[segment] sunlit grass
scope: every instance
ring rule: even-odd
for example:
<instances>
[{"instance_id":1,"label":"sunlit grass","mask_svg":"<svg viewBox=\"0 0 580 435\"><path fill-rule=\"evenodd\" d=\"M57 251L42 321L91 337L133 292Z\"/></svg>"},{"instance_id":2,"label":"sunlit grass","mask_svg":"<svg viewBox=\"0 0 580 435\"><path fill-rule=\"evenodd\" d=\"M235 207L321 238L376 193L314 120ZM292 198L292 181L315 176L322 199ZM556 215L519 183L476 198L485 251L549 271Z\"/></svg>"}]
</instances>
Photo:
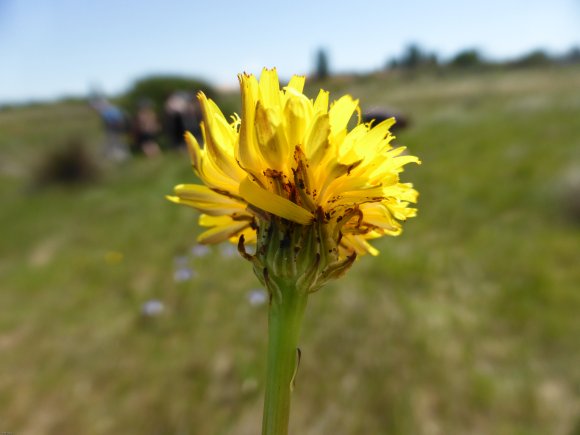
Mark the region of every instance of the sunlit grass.
<instances>
[{"instance_id":1,"label":"sunlit grass","mask_svg":"<svg viewBox=\"0 0 580 435\"><path fill-rule=\"evenodd\" d=\"M292 434L570 434L578 423L580 307L579 224L565 214L562 176L580 163L580 80L578 68L484 73L466 76L373 77L335 80L326 84L333 94L351 92L361 98L363 108L381 104L408 114L413 125L397 138L423 160L422 167L408 169L420 192L419 217L407 223L403 236L378 242L381 256L358 260L346 278L325 288L310 299L301 347L303 356L293 401ZM103 180L87 187L31 189L32 171L48 151L59 147L71 137L82 137L97 157L101 139L98 118L87 108L77 103L0 111L0 191L2 195L0 261L2 315L0 319L0 429L16 433L77 434L255 434L260 424L266 336L266 307L250 305L247 293L259 286L246 262L217 248L201 258L191 253L197 230L193 211L168 204L163 198L175 183L193 178L185 155L168 155L156 160L138 159L116 167L106 166ZM153 298L164 302L165 309L156 317L143 317L142 305ZM184 264L196 273L190 281L175 282L174 270ZM121 262L106 261L110 251L124 254Z\"/></svg>"}]
</instances>

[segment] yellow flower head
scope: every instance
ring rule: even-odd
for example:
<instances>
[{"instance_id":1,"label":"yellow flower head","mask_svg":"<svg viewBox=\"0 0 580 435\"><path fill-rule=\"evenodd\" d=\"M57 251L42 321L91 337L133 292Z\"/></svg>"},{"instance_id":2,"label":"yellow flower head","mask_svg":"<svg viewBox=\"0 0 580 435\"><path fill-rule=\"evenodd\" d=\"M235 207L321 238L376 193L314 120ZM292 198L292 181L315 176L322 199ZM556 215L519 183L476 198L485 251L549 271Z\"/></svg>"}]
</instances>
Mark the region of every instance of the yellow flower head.
<instances>
[{"instance_id":1,"label":"yellow flower head","mask_svg":"<svg viewBox=\"0 0 580 435\"><path fill-rule=\"evenodd\" d=\"M168 197L171 201L191 206L202 212L199 223L209 229L199 236L200 243L217 243L225 240L255 242L261 227L275 219L298 228L324 227L324 234L335 242L323 246L335 252L336 259L355 258L353 254L378 253L367 241L386 235L398 235L401 231L401 222L417 213L409 204L416 202L417 194L410 183L400 183L399 176L407 162L419 163L418 157L403 154L404 147L393 147L390 143L394 137L389 130L396 121L392 118L375 125L360 123L359 102L347 94L329 105L329 93L322 89L314 101L303 95L304 77L294 75L286 87L281 90L276 70L264 69L259 81L252 75L239 75L242 97L242 118L234 115L229 123L216 104L202 93L198 96L203 112L203 148L189 132L186 137L194 170L205 185L182 184L175 186L175 194ZM356 126L349 131L348 126L354 114L358 114Z\"/></svg>"}]
</instances>

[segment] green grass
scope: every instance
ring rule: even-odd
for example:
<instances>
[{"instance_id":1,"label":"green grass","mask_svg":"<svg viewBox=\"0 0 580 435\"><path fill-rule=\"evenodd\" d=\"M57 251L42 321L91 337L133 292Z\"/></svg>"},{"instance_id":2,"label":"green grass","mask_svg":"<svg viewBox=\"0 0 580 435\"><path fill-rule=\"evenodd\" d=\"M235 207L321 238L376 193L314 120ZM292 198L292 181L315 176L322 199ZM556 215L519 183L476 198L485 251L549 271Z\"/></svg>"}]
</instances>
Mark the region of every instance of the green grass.
<instances>
[{"instance_id":1,"label":"green grass","mask_svg":"<svg viewBox=\"0 0 580 435\"><path fill-rule=\"evenodd\" d=\"M577 67L464 74L335 78L323 84L335 97L348 92L361 99L362 106L390 105L410 116L413 125L396 139L422 158L423 164L402 174L420 190L419 216L406 224L403 236L377 242L381 256L360 258L346 277L311 297L302 338L302 362L293 399L291 431L295 434L428 434L567 435L579 430L580 338L580 223L566 214L565 180L580 166L580 71ZM162 198L176 183L194 180L185 155L167 155L155 160L136 159L119 166L105 166L102 180L90 186L31 188L35 171L45 155L73 137L82 137L97 156L102 138L97 117L86 107L75 102L0 111L0 281L0 430L21 434L256 434L260 426L265 360L266 306L250 306L246 294L259 285L248 264L240 258L223 256L219 247L199 259L189 254L198 231L194 211L169 204ZM153 298L163 300L167 309L157 318L144 318L140 312L143 302ZM198 273L190 282L178 283L173 277L179 255ZM107 252L122 252L122 262L106 262Z\"/></svg>"}]
</instances>

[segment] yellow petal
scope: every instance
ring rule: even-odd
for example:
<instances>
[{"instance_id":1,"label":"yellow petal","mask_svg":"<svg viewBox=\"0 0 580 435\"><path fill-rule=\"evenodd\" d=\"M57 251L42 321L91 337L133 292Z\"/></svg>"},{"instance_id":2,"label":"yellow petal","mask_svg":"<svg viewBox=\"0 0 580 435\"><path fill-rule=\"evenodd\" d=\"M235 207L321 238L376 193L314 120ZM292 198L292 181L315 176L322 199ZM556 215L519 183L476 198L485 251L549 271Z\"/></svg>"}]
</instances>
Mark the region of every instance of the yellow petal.
<instances>
[{"instance_id":1,"label":"yellow petal","mask_svg":"<svg viewBox=\"0 0 580 435\"><path fill-rule=\"evenodd\" d=\"M349 122L353 114L358 109L358 100L353 100L350 95L346 95L335 101L330 109L329 114L331 131L333 135L339 134L342 130L346 129Z\"/></svg>"},{"instance_id":2,"label":"yellow petal","mask_svg":"<svg viewBox=\"0 0 580 435\"><path fill-rule=\"evenodd\" d=\"M267 167L263 167L262 170L269 169L283 170L286 167L290 150L288 144L277 108L267 108L259 101L256 108L255 127L255 137L262 155L267 163Z\"/></svg>"},{"instance_id":3,"label":"yellow petal","mask_svg":"<svg viewBox=\"0 0 580 435\"><path fill-rule=\"evenodd\" d=\"M201 150L198 142L196 138L188 131L187 131L184 136L186 142L192 165L199 174L201 163Z\"/></svg>"},{"instance_id":4,"label":"yellow petal","mask_svg":"<svg viewBox=\"0 0 580 435\"><path fill-rule=\"evenodd\" d=\"M199 218L198 222L200 226L209 227L222 226L226 226L231 225L236 222L229 216L209 216L205 214L201 214Z\"/></svg>"},{"instance_id":5,"label":"yellow petal","mask_svg":"<svg viewBox=\"0 0 580 435\"><path fill-rule=\"evenodd\" d=\"M277 72L275 68L271 69L264 68L260 77L259 85L260 95L260 101L264 104L266 108L279 107L281 106L280 97L280 87Z\"/></svg>"},{"instance_id":6,"label":"yellow petal","mask_svg":"<svg viewBox=\"0 0 580 435\"><path fill-rule=\"evenodd\" d=\"M284 108L285 129L289 147L292 151L297 145L303 145L307 124L310 119L312 110L311 103L304 95L300 94L295 95L291 92Z\"/></svg>"},{"instance_id":7,"label":"yellow petal","mask_svg":"<svg viewBox=\"0 0 580 435\"><path fill-rule=\"evenodd\" d=\"M283 218L300 224L307 225L312 223L313 216L310 212L294 203L259 186L247 177L240 185L240 195L250 204L258 208Z\"/></svg>"},{"instance_id":8,"label":"yellow petal","mask_svg":"<svg viewBox=\"0 0 580 435\"><path fill-rule=\"evenodd\" d=\"M237 244L239 241L240 236L244 235L244 243L247 245L251 244L255 244L257 240L257 234L255 229L250 227L246 227L248 228L245 228L234 236L228 240L232 243Z\"/></svg>"},{"instance_id":9,"label":"yellow petal","mask_svg":"<svg viewBox=\"0 0 580 435\"><path fill-rule=\"evenodd\" d=\"M201 149L193 136L188 133L185 137L195 171L202 181L208 186L217 189L230 192L233 194L237 194L239 186L239 180L233 178L226 174L219 168L214 160L209 156L206 148Z\"/></svg>"},{"instance_id":10,"label":"yellow petal","mask_svg":"<svg viewBox=\"0 0 580 435\"><path fill-rule=\"evenodd\" d=\"M220 206L214 203L205 202L201 201L195 201L182 198L175 196L167 195L165 198L174 203L191 207L203 213L214 216L221 216L225 214L231 215L232 214L244 213L245 209L234 206L230 207Z\"/></svg>"},{"instance_id":11,"label":"yellow petal","mask_svg":"<svg viewBox=\"0 0 580 435\"><path fill-rule=\"evenodd\" d=\"M221 111L213 101L208 100L204 93L199 93L198 98L200 102L203 114L204 122L202 126L204 132L205 144L208 153L208 157L212 159L216 166L225 174L233 180L240 181L245 175L244 171L240 168L234 158L235 134L232 128L223 115Z\"/></svg>"},{"instance_id":12,"label":"yellow petal","mask_svg":"<svg viewBox=\"0 0 580 435\"><path fill-rule=\"evenodd\" d=\"M389 141L393 138L389 130L391 126L395 124L395 118L392 117L383 121L370 129L361 141L360 146L366 151L370 153L378 153L385 150L385 146L387 146Z\"/></svg>"},{"instance_id":13,"label":"yellow petal","mask_svg":"<svg viewBox=\"0 0 580 435\"><path fill-rule=\"evenodd\" d=\"M360 124L347 134L338 149L339 152L338 159L342 164L348 165L367 157L364 153L365 150L360 147L359 143L369 129L365 124Z\"/></svg>"},{"instance_id":14,"label":"yellow petal","mask_svg":"<svg viewBox=\"0 0 580 435\"><path fill-rule=\"evenodd\" d=\"M341 241L341 243L353 250L359 255L369 253L374 256L378 256L379 251L367 242L362 236L358 235L344 235Z\"/></svg>"},{"instance_id":15,"label":"yellow petal","mask_svg":"<svg viewBox=\"0 0 580 435\"><path fill-rule=\"evenodd\" d=\"M305 76L300 76L294 75L290 80L287 87L295 90L298 92L302 93L303 91L304 86L305 82Z\"/></svg>"},{"instance_id":16,"label":"yellow petal","mask_svg":"<svg viewBox=\"0 0 580 435\"><path fill-rule=\"evenodd\" d=\"M396 220L385 205L381 203L370 203L368 204L362 204L360 209L363 213L363 221L375 227L378 227L386 233L392 235L399 235L402 231L400 223Z\"/></svg>"},{"instance_id":17,"label":"yellow petal","mask_svg":"<svg viewBox=\"0 0 580 435\"><path fill-rule=\"evenodd\" d=\"M243 121L240 126L239 139L236 151L235 156L238 161L243 168L257 178L262 177L262 173L265 163L260 153L255 144L255 130L254 126L256 106L259 92L257 79L253 75L241 74L237 77L239 78L242 97L242 117Z\"/></svg>"},{"instance_id":18,"label":"yellow petal","mask_svg":"<svg viewBox=\"0 0 580 435\"><path fill-rule=\"evenodd\" d=\"M213 227L199 235L197 239L198 243L208 244L219 243L228 240L241 232L249 226L249 222L245 221L235 221L226 217L214 217L203 215L201 215L199 222L201 226L213 226Z\"/></svg>"},{"instance_id":19,"label":"yellow petal","mask_svg":"<svg viewBox=\"0 0 580 435\"><path fill-rule=\"evenodd\" d=\"M181 184L174 187L175 195L167 195L166 198L172 202L193 207L204 213L212 215L226 215L244 213L247 206L246 204L224 195L219 194L213 191L206 186L189 184Z\"/></svg>"},{"instance_id":20,"label":"yellow petal","mask_svg":"<svg viewBox=\"0 0 580 435\"><path fill-rule=\"evenodd\" d=\"M390 197L397 198L402 201L413 202L413 203L417 202L418 192L414 189L412 183L398 183L394 185L382 188L384 197Z\"/></svg>"},{"instance_id":21,"label":"yellow petal","mask_svg":"<svg viewBox=\"0 0 580 435\"><path fill-rule=\"evenodd\" d=\"M228 204L234 202L239 202L227 196L218 193L203 185L191 184L179 184L174 187L174 191L176 195L186 199L206 201L207 202L215 202L219 204Z\"/></svg>"},{"instance_id":22,"label":"yellow petal","mask_svg":"<svg viewBox=\"0 0 580 435\"><path fill-rule=\"evenodd\" d=\"M314 103L314 112L317 113L324 113L324 114L328 113L329 96L329 92L321 89Z\"/></svg>"},{"instance_id":23,"label":"yellow petal","mask_svg":"<svg viewBox=\"0 0 580 435\"><path fill-rule=\"evenodd\" d=\"M409 163L415 163L420 165L421 161L415 156L409 155L405 155L399 156L392 158L390 153L387 153L387 157L380 164L372 173L372 177L380 178L387 177L388 173L398 174L404 171L403 166ZM397 149L392 151L399 151Z\"/></svg>"},{"instance_id":24,"label":"yellow petal","mask_svg":"<svg viewBox=\"0 0 580 435\"><path fill-rule=\"evenodd\" d=\"M328 148L329 144L328 140L330 132L330 126L328 114L322 114L318 116L312 124L307 135L305 150L307 156L313 166L317 166L322 160Z\"/></svg>"}]
</instances>

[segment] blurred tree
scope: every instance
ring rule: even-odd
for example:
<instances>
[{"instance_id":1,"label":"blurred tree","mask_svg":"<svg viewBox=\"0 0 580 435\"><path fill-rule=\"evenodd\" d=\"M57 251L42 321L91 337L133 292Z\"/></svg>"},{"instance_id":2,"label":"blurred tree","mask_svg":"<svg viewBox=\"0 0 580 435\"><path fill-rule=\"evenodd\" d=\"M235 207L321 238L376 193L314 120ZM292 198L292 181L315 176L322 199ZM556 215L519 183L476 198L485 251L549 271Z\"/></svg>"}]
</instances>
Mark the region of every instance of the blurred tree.
<instances>
[{"instance_id":1,"label":"blurred tree","mask_svg":"<svg viewBox=\"0 0 580 435\"><path fill-rule=\"evenodd\" d=\"M329 64L328 55L325 49L320 48L317 52L316 57L316 66L315 64L316 72L316 78L319 80L327 79L330 73L329 70Z\"/></svg>"},{"instance_id":2,"label":"blurred tree","mask_svg":"<svg viewBox=\"0 0 580 435\"><path fill-rule=\"evenodd\" d=\"M183 91L191 93L194 95L199 91L203 91L208 97L215 98L216 93L212 86L199 79L181 76L151 76L143 78L135 82L128 92L123 96L122 101L124 106L131 111L135 111L141 101L146 100L151 102L157 111L162 109L168 97L173 93L177 91Z\"/></svg>"},{"instance_id":3,"label":"blurred tree","mask_svg":"<svg viewBox=\"0 0 580 435\"><path fill-rule=\"evenodd\" d=\"M553 61L544 50L537 49L517 59L513 63L513 65L521 67L541 66L549 64Z\"/></svg>"},{"instance_id":4,"label":"blurred tree","mask_svg":"<svg viewBox=\"0 0 580 435\"><path fill-rule=\"evenodd\" d=\"M394 58L393 58L389 60L386 65L386 69L395 69L399 67L399 63L398 59Z\"/></svg>"},{"instance_id":5,"label":"blurred tree","mask_svg":"<svg viewBox=\"0 0 580 435\"><path fill-rule=\"evenodd\" d=\"M564 57L564 61L570 63L576 63L580 62L580 47L574 47L570 49L570 50Z\"/></svg>"},{"instance_id":6,"label":"blurred tree","mask_svg":"<svg viewBox=\"0 0 580 435\"><path fill-rule=\"evenodd\" d=\"M393 68L401 67L407 69L413 69L427 67L438 66L438 61L436 53L429 53L425 51L419 46L416 44L410 44L406 49L399 60L394 59L389 62L388 67Z\"/></svg>"},{"instance_id":7,"label":"blurred tree","mask_svg":"<svg viewBox=\"0 0 580 435\"><path fill-rule=\"evenodd\" d=\"M432 54L428 54L426 59L426 65L433 66L437 66L439 65L439 61L438 57L436 53L430 53Z\"/></svg>"},{"instance_id":8,"label":"blurred tree","mask_svg":"<svg viewBox=\"0 0 580 435\"><path fill-rule=\"evenodd\" d=\"M483 65L484 62L478 50L474 49L468 49L460 52L450 61L449 65L453 67L464 68L469 68Z\"/></svg>"},{"instance_id":9,"label":"blurred tree","mask_svg":"<svg viewBox=\"0 0 580 435\"><path fill-rule=\"evenodd\" d=\"M421 65L424 59L424 55L422 50L417 44L412 44L408 46L399 63L402 67L410 69L416 68Z\"/></svg>"}]
</instances>

